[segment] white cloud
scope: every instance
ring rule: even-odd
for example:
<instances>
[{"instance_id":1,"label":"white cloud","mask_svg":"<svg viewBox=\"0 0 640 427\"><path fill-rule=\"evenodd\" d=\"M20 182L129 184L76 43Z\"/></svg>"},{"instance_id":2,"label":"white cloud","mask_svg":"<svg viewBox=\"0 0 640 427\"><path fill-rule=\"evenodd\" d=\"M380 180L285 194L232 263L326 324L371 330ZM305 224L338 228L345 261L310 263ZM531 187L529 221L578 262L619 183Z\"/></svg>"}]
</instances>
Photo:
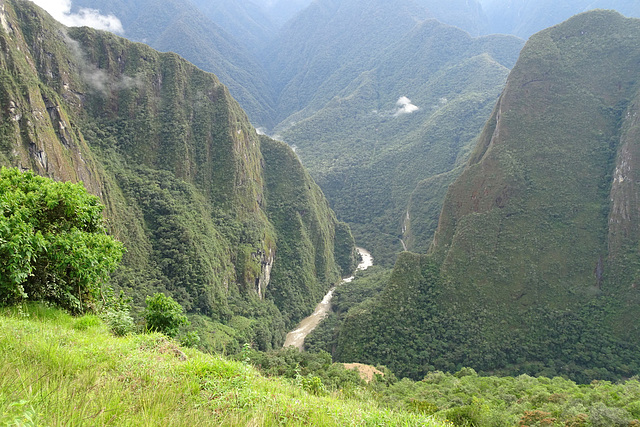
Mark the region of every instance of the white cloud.
<instances>
[{"instance_id":1,"label":"white cloud","mask_svg":"<svg viewBox=\"0 0 640 427\"><path fill-rule=\"evenodd\" d=\"M44 9L51 14L53 18L65 25L70 26L87 26L120 34L124 32L121 22L115 15L103 15L97 9L80 8L77 13L71 13L71 0L31 0L36 4Z\"/></svg>"},{"instance_id":2,"label":"white cloud","mask_svg":"<svg viewBox=\"0 0 640 427\"><path fill-rule=\"evenodd\" d=\"M397 109L393 116L398 116L404 114L410 114L415 112L419 110L420 108L412 103L410 99L405 96L401 96L396 103Z\"/></svg>"}]
</instances>

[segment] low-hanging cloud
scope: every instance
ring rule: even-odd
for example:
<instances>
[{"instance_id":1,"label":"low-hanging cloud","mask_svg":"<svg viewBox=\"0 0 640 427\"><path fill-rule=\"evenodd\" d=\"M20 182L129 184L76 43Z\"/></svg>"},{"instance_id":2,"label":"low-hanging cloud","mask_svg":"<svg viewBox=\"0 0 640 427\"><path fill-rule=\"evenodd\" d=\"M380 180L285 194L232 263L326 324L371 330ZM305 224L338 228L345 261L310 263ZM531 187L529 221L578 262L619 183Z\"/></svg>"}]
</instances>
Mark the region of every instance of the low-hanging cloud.
<instances>
[{"instance_id":1,"label":"low-hanging cloud","mask_svg":"<svg viewBox=\"0 0 640 427\"><path fill-rule=\"evenodd\" d=\"M139 75L132 77L126 75L122 75L118 77L111 76L105 71L98 68L88 60L79 43L71 38L68 34L63 33L67 45L75 56L80 67L80 73L83 79L89 86L93 90L106 96L113 91L130 89L143 86L143 82Z\"/></svg>"},{"instance_id":2,"label":"low-hanging cloud","mask_svg":"<svg viewBox=\"0 0 640 427\"><path fill-rule=\"evenodd\" d=\"M51 14L53 18L65 25L70 26L88 26L97 29L104 30L120 34L124 33L121 21L115 15L111 14L107 15L101 14L99 10L87 8L79 8L76 14L71 12L72 0L31 0L36 4L44 9Z\"/></svg>"},{"instance_id":3,"label":"low-hanging cloud","mask_svg":"<svg viewBox=\"0 0 640 427\"><path fill-rule=\"evenodd\" d=\"M397 109L393 116L396 116L414 113L420 109L418 106L414 105L408 97L404 96L401 96L396 103Z\"/></svg>"}]
</instances>

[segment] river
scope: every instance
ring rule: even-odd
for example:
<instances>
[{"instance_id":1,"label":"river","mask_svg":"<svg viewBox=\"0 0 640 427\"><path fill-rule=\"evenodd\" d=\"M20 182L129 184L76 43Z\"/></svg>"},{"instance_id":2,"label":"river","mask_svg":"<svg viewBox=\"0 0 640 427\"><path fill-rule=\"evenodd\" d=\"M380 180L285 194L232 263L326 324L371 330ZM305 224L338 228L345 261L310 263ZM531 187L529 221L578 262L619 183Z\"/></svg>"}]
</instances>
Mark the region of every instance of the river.
<instances>
[{"instance_id":1,"label":"river","mask_svg":"<svg viewBox=\"0 0 640 427\"><path fill-rule=\"evenodd\" d=\"M312 314L301 321L297 328L288 333L283 347L294 346L301 350L303 349L305 339L308 334L317 327L320 322L327 314L331 306L331 301L336 286L333 286L328 292L317 306ZM370 253L366 250L362 248L356 248L362 259L356 270L364 270L373 265L373 259ZM347 278L343 279L341 283L350 282L355 278L352 276Z\"/></svg>"}]
</instances>

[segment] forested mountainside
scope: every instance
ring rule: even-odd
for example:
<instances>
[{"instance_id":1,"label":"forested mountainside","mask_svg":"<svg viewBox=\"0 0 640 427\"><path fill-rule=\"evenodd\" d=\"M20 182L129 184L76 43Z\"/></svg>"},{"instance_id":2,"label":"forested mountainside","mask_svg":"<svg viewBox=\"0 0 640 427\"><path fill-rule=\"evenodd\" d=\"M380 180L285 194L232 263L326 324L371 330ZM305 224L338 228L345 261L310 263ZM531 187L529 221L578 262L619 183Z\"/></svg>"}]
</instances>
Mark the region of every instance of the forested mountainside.
<instances>
[{"instance_id":1,"label":"forested mountainside","mask_svg":"<svg viewBox=\"0 0 640 427\"><path fill-rule=\"evenodd\" d=\"M273 94L267 76L262 66L252 52L229 32L224 30L190 0L73 0L74 8L83 7L98 9L104 14L112 14L120 19L124 31L122 35L131 40L144 43L162 52L176 52L203 70L214 73L229 89L255 125L268 126L273 122L272 98ZM253 30L250 36L244 35L243 40L260 37L264 28L252 26L245 22ZM213 17L215 11L209 11Z\"/></svg>"},{"instance_id":2,"label":"forested mountainside","mask_svg":"<svg viewBox=\"0 0 640 427\"><path fill-rule=\"evenodd\" d=\"M257 3L249 0L193 0L193 4L206 16L213 22L218 25L231 35L254 55L260 59L261 53L277 31L277 27L267 12Z\"/></svg>"},{"instance_id":3,"label":"forested mountainside","mask_svg":"<svg viewBox=\"0 0 640 427\"><path fill-rule=\"evenodd\" d=\"M633 376L640 368L637 357L640 346L638 327L639 218L638 171L640 20L625 18L612 11L595 11L579 15L562 24L530 37L462 174L450 185L429 255L401 254L381 293L342 313L332 348L338 360L357 360L367 363L383 363L402 374L420 378L431 368L453 370L465 365L487 372L566 375L582 381Z\"/></svg>"},{"instance_id":4,"label":"forested mountainside","mask_svg":"<svg viewBox=\"0 0 640 427\"><path fill-rule=\"evenodd\" d=\"M328 288L355 267L354 241L347 226L337 221L322 193L286 145L258 135L241 108L215 76L200 70L171 52L163 54L141 44L88 28L65 28L28 0L5 0L0 11L2 49L0 55L1 164L30 170L60 180L83 181L88 189L103 200L111 232L126 245L127 252L112 284L127 291L139 305L146 295L161 291L169 293L187 310L210 348L237 350L237 336L264 349L281 345L286 329L310 311Z\"/></svg>"},{"instance_id":5,"label":"forested mountainside","mask_svg":"<svg viewBox=\"0 0 640 427\"><path fill-rule=\"evenodd\" d=\"M543 0L481 0L482 6L489 20L491 32L517 35L521 37L526 38L539 31L563 21L578 13L594 9L614 9L628 17L640 17L640 3L634 0L567 0L563 1Z\"/></svg>"},{"instance_id":6,"label":"forested mountainside","mask_svg":"<svg viewBox=\"0 0 640 427\"><path fill-rule=\"evenodd\" d=\"M269 72L276 95L277 129L287 128L294 122L307 117L322 107L361 74L380 62L380 53L410 32L417 24L426 19L438 19L449 24L456 24L460 21L473 21L478 12L478 2L430 0L403 0L396 2L377 0L319 0L312 3L284 26L267 51L265 66Z\"/></svg>"},{"instance_id":7,"label":"forested mountainside","mask_svg":"<svg viewBox=\"0 0 640 427\"><path fill-rule=\"evenodd\" d=\"M393 2L376 0L314 1L277 30L258 10L249 11L249 3L212 1L170 2L164 9L159 0L140 11L139 2L129 1L77 0L74 5L91 7L122 17L126 36L157 48L174 50L204 69L215 72L248 113L253 124L298 149L297 153L322 188L340 219L349 223L361 245L368 248L379 261L391 267L404 242L412 250L424 250L434 230L446 187L460 170L472 143L500 92L509 69L514 64L523 41L511 36L489 36L474 40L462 30L438 23L433 17L445 23L457 25L474 34L487 32L487 20L478 1L404 0ZM433 189L432 203L428 209L432 219L427 224L416 223L405 236L407 207L412 192L422 179L432 179L420 189ZM225 49L227 56L220 58L218 45L225 47L231 38L247 49ZM210 36L198 30L204 20L210 23ZM415 167L421 155L429 157L426 167ZM215 25L214 21L229 31L228 37ZM251 83L238 90L242 78ZM371 199L368 204L359 203L364 197ZM184 44L184 32L191 38ZM208 65L204 58L213 58Z\"/></svg>"},{"instance_id":8,"label":"forested mountainside","mask_svg":"<svg viewBox=\"0 0 640 427\"><path fill-rule=\"evenodd\" d=\"M464 164L474 141L490 113L522 46L522 40L509 36L489 36L473 38L460 29L428 19L380 52L367 70L359 73L318 110L315 114L294 124L281 134L283 139L293 145L341 218L350 224L359 244L369 249L379 263L392 265L397 252L405 249L426 251L436 226L445 189L456 175L455 169ZM406 205L419 182L430 179L433 201L425 216L411 214Z\"/></svg>"}]
</instances>

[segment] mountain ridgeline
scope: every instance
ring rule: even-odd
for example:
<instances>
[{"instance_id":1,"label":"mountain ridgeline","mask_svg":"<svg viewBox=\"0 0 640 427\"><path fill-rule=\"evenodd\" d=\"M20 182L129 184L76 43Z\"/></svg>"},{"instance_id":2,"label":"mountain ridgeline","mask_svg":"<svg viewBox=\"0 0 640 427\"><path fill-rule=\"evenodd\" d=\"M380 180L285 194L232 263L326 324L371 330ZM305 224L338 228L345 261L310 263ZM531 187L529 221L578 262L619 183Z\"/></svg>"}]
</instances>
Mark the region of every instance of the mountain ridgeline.
<instances>
[{"instance_id":1,"label":"mountain ridgeline","mask_svg":"<svg viewBox=\"0 0 640 427\"><path fill-rule=\"evenodd\" d=\"M285 62L290 52L298 53L278 75L289 82L283 90L278 112L294 112L288 117L283 117L278 129L283 140L295 147L303 162L323 190L339 217L350 225L359 244L371 251L378 263L392 266L397 253L403 250L403 240L409 250L426 250L425 244L433 236L445 189L465 162L474 142L502 89L510 68L515 62L524 41L512 36L497 35L474 38L461 29L428 18L431 10L414 2L368 2L355 0L330 6L317 1L283 29L282 38L288 42L273 67ZM429 179L438 186L429 210L430 220L427 224L417 215L410 232L406 232L407 203L418 184ZM311 64L312 72L305 72L302 63ZM314 37L304 36L308 30Z\"/></svg>"},{"instance_id":2,"label":"mountain ridgeline","mask_svg":"<svg viewBox=\"0 0 640 427\"><path fill-rule=\"evenodd\" d=\"M0 94L0 164L21 167L60 180L83 181L88 189L102 199L111 231L128 248L121 267L114 275L113 284L130 292L138 306L146 295L162 291L171 295L186 309L202 336L205 347L236 352L240 342L252 342L264 349L280 346L287 328L309 312L328 288L355 267L354 241L347 226L337 221L322 193L287 145L258 135L241 108L215 76L202 71L171 52L163 54L141 44L88 28L65 28L29 1L3 1L0 10Z\"/></svg>"},{"instance_id":3,"label":"mountain ridgeline","mask_svg":"<svg viewBox=\"0 0 640 427\"><path fill-rule=\"evenodd\" d=\"M640 222L638 201L640 73L640 20L625 18L612 11L592 11L530 37L508 79L507 84L462 173L448 189L435 237L427 255L401 254L383 292L351 308L334 331L333 350L337 359L386 364L399 374L420 378L431 369L455 370L466 365L485 372L567 375L581 381L637 375L640 340L637 323L640 298L638 287ZM420 194L414 193L413 205L421 205Z\"/></svg>"}]
</instances>

